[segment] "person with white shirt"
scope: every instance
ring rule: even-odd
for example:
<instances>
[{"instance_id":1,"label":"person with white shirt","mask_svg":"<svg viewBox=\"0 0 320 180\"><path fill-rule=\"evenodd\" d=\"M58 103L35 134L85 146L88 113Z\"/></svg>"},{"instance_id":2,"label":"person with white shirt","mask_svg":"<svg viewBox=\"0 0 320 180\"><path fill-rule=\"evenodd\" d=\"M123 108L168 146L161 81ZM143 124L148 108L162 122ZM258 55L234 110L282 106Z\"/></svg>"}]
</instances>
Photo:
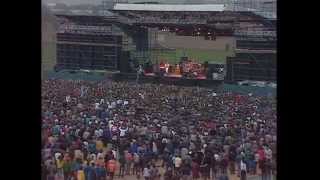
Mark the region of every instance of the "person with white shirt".
<instances>
[{"instance_id":1,"label":"person with white shirt","mask_svg":"<svg viewBox=\"0 0 320 180\"><path fill-rule=\"evenodd\" d=\"M161 133L167 135L168 133L168 127L165 125L164 124L161 128Z\"/></svg>"},{"instance_id":2,"label":"person with white shirt","mask_svg":"<svg viewBox=\"0 0 320 180\"><path fill-rule=\"evenodd\" d=\"M115 108L116 106L116 102L112 102L111 105L112 108Z\"/></svg>"},{"instance_id":3,"label":"person with white shirt","mask_svg":"<svg viewBox=\"0 0 320 180\"><path fill-rule=\"evenodd\" d=\"M268 147L266 147L265 150L265 155L267 160L271 160L272 158L272 150Z\"/></svg>"},{"instance_id":4,"label":"person with white shirt","mask_svg":"<svg viewBox=\"0 0 320 180\"><path fill-rule=\"evenodd\" d=\"M117 104L119 105L122 104L123 101L121 100L117 100Z\"/></svg>"},{"instance_id":5,"label":"person with white shirt","mask_svg":"<svg viewBox=\"0 0 320 180\"><path fill-rule=\"evenodd\" d=\"M214 154L215 161L219 162L220 160L220 156L218 154Z\"/></svg>"},{"instance_id":6,"label":"person with white shirt","mask_svg":"<svg viewBox=\"0 0 320 180\"><path fill-rule=\"evenodd\" d=\"M100 133L99 130L96 129L94 132L95 137L98 138L100 137Z\"/></svg>"},{"instance_id":7,"label":"person with white shirt","mask_svg":"<svg viewBox=\"0 0 320 180\"><path fill-rule=\"evenodd\" d=\"M99 109L99 105L101 105L99 103L95 103L95 108L96 110Z\"/></svg>"},{"instance_id":8,"label":"person with white shirt","mask_svg":"<svg viewBox=\"0 0 320 180\"><path fill-rule=\"evenodd\" d=\"M141 66L140 64L137 70L136 79L136 84L138 84L139 80L140 73L141 75L143 72L142 64Z\"/></svg>"},{"instance_id":9,"label":"person with white shirt","mask_svg":"<svg viewBox=\"0 0 320 180\"><path fill-rule=\"evenodd\" d=\"M68 104L71 100L71 98L69 94L67 97L66 95L66 101Z\"/></svg>"},{"instance_id":10,"label":"person with white shirt","mask_svg":"<svg viewBox=\"0 0 320 180\"><path fill-rule=\"evenodd\" d=\"M57 161L62 154L60 152L56 152L54 156L55 156L55 160Z\"/></svg>"},{"instance_id":11,"label":"person with white shirt","mask_svg":"<svg viewBox=\"0 0 320 180\"><path fill-rule=\"evenodd\" d=\"M246 175L247 177L247 168L246 163L242 160L241 159L240 166L240 180L245 180L247 179Z\"/></svg>"},{"instance_id":12,"label":"person with white shirt","mask_svg":"<svg viewBox=\"0 0 320 180\"><path fill-rule=\"evenodd\" d=\"M90 132L86 131L83 133L83 139L87 140L90 135Z\"/></svg>"},{"instance_id":13,"label":"person with white shirt","mask_svg":"<svg viewBox=\"0 0 320 180\"><path fill-rule=\"evenodd\" d=\"M120 128L119 126L120 136L120 137L124 137L125 136L127 131L128 131L128 127L121 126Z\"/></svg>"},{"instance_id":14,"label":"person with white shirt","mask_svg":"<svg viewBox=\"0 0 320 180\"><path fill-rule=\"evenodd\" d=\"M155 153L153 154L157 156L158 152L158 150L157 146L155 142L153 142L152 145L152 152Z\"/></svg>"},{"instance_id":15,"label":"person with white shirt","mask_svg":"<svg viewBox=\"0 0 320 180\"><path fill-rule=\"evenodd\" d=\"M110 120L108 123L109 130L111 130L111 129L113 125L114 121Z\"/></svg>"},{"instance_id":16,"label":"person with white shirt","mask_svg":"<svg viewBox=\"0 0 320 180\"><path fill-rule=\"evenodd\" d=\"M112 149L112 152L114 159L117 159L117 153L115 149Z\"/></svg>"},{"instance_id":17,"label":"person with white shirt","mask_svg":"<svg viewBox=\"0 0 320 180\"><path fill-rule=\"evenodd\" d=\"M99 136L97 137L102 137L103 133L103 129L99 129Z\"/></svg>"},{"instance_id":18,"label":"person with white shirt","mask_svg":"<svg viewBox=\"0 0 320 180\"><path fill-rule=\"evenodd\" d=\"M145 179L146 180L150 180L150 175L151 177L150 171L150 167L148 166L144 168L143 171L143 176Z\"/></svg>"},{"instance_id":19,"label":"person with white shirt","mask_svg":"<svg viewBox=\"0 0 320 180\"><path fill-rule=\"evenodd\" d=\"M180 168L182 163L182 159L178 156L177 155L174 159L174 166L175 170L174 168L175 174L176 174L180 172Z\"/></svg>"},{"instance_id":20,"label":"person with white shirt","mask_svg":"<svg viewBox=\"0 0 320 180\"><path fill-rule=\"evenodd\" d=\"M91 155L90 153L90 160L95 162L97 159L97 158L96 154L92 153Z\"/></svg>"}]
</instances>

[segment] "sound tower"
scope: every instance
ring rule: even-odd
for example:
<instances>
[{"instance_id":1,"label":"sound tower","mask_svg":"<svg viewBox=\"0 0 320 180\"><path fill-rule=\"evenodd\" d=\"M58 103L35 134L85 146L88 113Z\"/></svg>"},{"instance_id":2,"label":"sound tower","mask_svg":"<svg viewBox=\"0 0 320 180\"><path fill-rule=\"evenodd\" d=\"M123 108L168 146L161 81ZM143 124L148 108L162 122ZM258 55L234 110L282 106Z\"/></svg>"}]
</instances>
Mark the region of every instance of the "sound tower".
<instances>
[{"instance_id":1,"label":"sound tower","mask_svg":"<svg viewBox=\"0 0 320 180\"><path fill-rule=\"evenodd\" d=\"M184 62L182 61L188 61L188 57L184 57L186 56L182 57L181 56L180 61Z\"/></svg>"},{"instance_id":2,"label":"sound tower","mask_svg":"<svg viewBox=\"0 0 320 180\"><path fill-rule=\"evenodd\" d=\"M129 60L130 58L130 52L128 51L122 51L120 57L119 62L118 60L119 69L121 73L126 73L130 72Z\"/></svg>"}]
</instances>

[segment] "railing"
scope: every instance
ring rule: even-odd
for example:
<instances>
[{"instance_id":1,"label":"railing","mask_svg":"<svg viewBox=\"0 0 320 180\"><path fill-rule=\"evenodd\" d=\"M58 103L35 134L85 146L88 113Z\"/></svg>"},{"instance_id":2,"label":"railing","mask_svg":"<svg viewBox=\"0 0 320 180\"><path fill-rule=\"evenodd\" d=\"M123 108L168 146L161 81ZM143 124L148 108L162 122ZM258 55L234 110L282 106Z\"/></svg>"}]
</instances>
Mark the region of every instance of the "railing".
<instances>
[{"instance_id":1,"label":"railing","mask_svg":"<svg viewBox=\"0 0 320 180\"><path fill-rule=\"evenodd\" d=\"M153 19L149 18L151 19L146 18L148 19L133 19L129 21L132 23L136 23L157 24L205 24L207 23L206 20L189 20L173 19L159 19L157 18Z\"/></svg>"},{"instance_id":2,"label":"railing","mask_svg":"<svg viewBox=\"0 0 320 180\"><path fill-rule=\"evenodd\" d=\"M68 25L62 24L64 25L60 25L58 29L58 33L69 33L86 34L104 35L110 34L113 34L111 27L112 26L89 26L69 24Z\"/></svg>"},{"instance_id":3,"label":"railing","mask_svg":"<svg viewBox=\"0 0 320 180\"><path fill-rule=\"evenodd\" d=\"M263 36L261 37L265 36L276 37L276 31L270 31L256 30L258 31L251 30L245 31L247 30L236 30L234 34L234 35L239 36Z\"/></svg>"}]
</instances>

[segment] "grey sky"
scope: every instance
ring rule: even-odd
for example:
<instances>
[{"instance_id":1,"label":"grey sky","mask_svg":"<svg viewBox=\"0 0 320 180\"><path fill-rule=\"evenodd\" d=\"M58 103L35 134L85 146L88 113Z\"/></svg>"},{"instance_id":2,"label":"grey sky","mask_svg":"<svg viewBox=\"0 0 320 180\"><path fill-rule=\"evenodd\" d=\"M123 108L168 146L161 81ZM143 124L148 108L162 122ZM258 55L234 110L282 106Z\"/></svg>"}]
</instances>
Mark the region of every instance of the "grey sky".
<instances>
[{"instance_id":1,"label":"grey sky","mask_svg":"<svg viewBox=\"0 0 320 180\"><path fill-rule=\"evenodd\" d=\"M48 3L62 3L70 5L79 4L99 4L103 1L101 0L42 0L43 2ZM156 1L164 3L175 3L194 2L205 3L214 2L218 0L150 0L152 1ZM151 1L149 0L129 0L129 2L136 2L147 1Z\"/></svg>"},{"instance_id":2,"label":"grey sky","mask_svg":"<svg viewBox=\"0 0 320 180\"><path fill-rule=\"evenodd\" d=\"M250 0L127 0L130 2L134 2L151 1L155 1L163 3L193 3L191 2L200 3L206 3L223 2L242 1L250 2ZM102 0L41 0L45 3L63 3L68 5L83 4L92 4L94 5L101 4ZM259 2L268 1L273 1L271 0L252 0L253 2L256 1L261 1Z\"/></svg>"}]
</instances>

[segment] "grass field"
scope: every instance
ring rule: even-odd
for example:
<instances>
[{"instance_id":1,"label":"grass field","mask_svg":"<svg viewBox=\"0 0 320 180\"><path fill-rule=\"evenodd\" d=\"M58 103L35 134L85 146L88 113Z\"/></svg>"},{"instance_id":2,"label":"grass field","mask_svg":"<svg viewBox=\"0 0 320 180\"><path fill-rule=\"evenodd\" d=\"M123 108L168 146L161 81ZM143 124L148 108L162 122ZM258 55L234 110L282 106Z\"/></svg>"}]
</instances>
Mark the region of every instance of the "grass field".
<instances>
[{"instance_id":1,"label":"grass field","mask_svg":"<svg viewBox=\"0 0 320 180\"><path fill-rule=\"evenodd\" d=\"M139 55L134 52L132 52L133 57L137 58L139 62L143 64L148 57L149 57L153 60L153 64L154 62L157 58L158 62L163 61L169 62L170 64L174 64L179 62L181 57L186 56L190 59L197 62L202 63L206 61L210 64L218 63L219 64L225 64L226 62L226 57L229 56L234 56L234 52L232 48L228 51L220 50L214 50L192 49L175 49L177 50L163 51L156 51L146 52Z\"/></svg>"},{"instance_id":2,"label":"grass field","mask_svg":"<svg viewBox=\"0 0 320 180\"><path fill-rule=\"evenodd\" d=\"M197 62L202 63L206 61L210 63L216 63L225 64L227 55L228 56L233 56L234 54L233 50L226 51L220 50L210 50L192 49L177 49L176 52L172 52L164 53L166 52L159 53L161 52L155 52L155 54L158 54L158 60L166 60L170 62L171 63L175 63L180 61L180 57L184 56L184 55Z\"/></svg>"}]
</instances>

